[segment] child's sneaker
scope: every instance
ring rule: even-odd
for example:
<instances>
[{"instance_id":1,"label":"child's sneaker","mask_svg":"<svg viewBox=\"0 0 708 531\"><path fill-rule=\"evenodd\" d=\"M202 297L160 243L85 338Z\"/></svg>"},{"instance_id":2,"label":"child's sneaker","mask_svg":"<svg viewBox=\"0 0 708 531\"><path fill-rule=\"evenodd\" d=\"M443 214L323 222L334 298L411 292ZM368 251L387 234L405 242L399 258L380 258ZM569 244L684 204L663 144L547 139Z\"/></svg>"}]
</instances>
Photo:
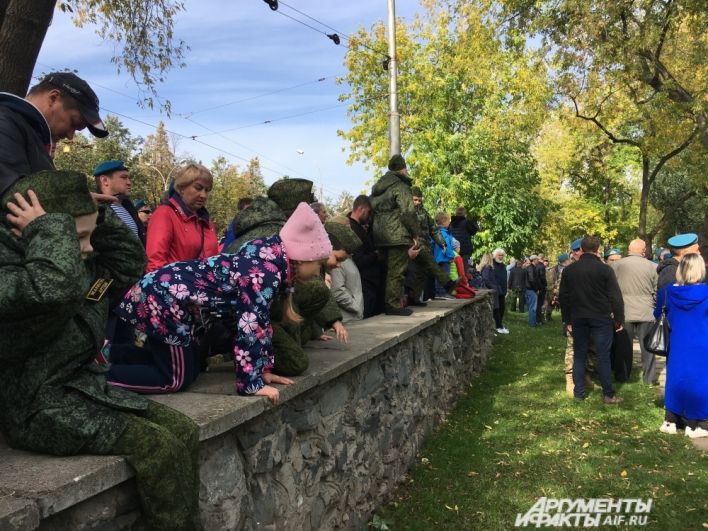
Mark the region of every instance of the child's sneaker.
<instances>
[{"instance_id":1,"label":"child's sneaker","mask_svg":"<svg viewBox=\"0 0 708 531\"><path fill-rule=\"evenodd\" d=\"M694 429L687 426L685 430L685 433L688 437L693 439L696 438L708 437L708 430L698 426Z\"/></svg>"},{"instance_id":2,"label":"child's sneaker","mask_svg":"<svg viewBox=\"0 0 708 531\"><path fill-rule=\"evenodd\" d=\"M660 427L660 432L668 434L676 434L677 432L677 428L675 423L664 421L662 425Z\"/></svg>"}]
</instances>

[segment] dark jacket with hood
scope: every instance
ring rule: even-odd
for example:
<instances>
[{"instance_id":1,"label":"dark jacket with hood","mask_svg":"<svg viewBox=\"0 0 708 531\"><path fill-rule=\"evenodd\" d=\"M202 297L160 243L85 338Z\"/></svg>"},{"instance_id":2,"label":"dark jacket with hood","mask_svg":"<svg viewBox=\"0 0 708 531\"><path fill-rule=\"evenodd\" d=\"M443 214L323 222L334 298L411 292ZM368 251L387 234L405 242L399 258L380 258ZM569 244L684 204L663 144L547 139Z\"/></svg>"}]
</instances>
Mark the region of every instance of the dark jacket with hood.
<instances>
[{"instance_id":1,"label":"dark jacket with hood","mask_svg":"<svg viewBox=\"0 0 708 531\"><path fill-rule=\"evenodd\" d=\"M662 290L665 287L676 282L676 273L680 262L673 257L662 261L657 267L658 278L657 287L657 292Z\"/></svg>"},{"instance_id":2,"label":"dark jacket with hood","mask_svg":"<svg viewBox=\"0 0 708 531\"><path fill-rule=\"evenodd\" d=\"M0 93L0 195L20 177L44 170L53 170L54 166L50 154L52 146L51 133L45 118L36 107L26 100L8 93Z\"/></svg>"},{"instance_id":3,"label":"dark jacket with hood","mask_svg":"<svg viewBox=\"0 0 708 531\"><path fill-rule=\"evenodd\" d=\"M522 266L520 262L517 262L515 266L512 269L509 275L508 288L515 291L521 291L525 290L525 271Z\"/></svg>"},{"instance_id":4,"label":"dark jacket with hood","mask_svg":"<svg viewBox=\"0 0 708 531\"><path fill-rule=\"evenodd\" d=\"M460 255L471 255L474 248L472 241L472 237L478 232L479 228L478 222L469 217L459 216L453 216L450 223L449 230L453 237L460 242Z\"/></svg>"},{"instance_id":5,"label":"dark jacket with hood","mask_svg":"<svg viewBox=\"0 0 708 531\"><path fill-rule=\"evenodd\" d=\"M413 238L417 238L421 233L415 208L413 202L411 188L412 182L410 178L397 171L389 171L373 186L370 198L374 214L373 225L373 236L374 244L378 247L404 246L409 247L413 244Z\"/></svg>"}]
</instances>

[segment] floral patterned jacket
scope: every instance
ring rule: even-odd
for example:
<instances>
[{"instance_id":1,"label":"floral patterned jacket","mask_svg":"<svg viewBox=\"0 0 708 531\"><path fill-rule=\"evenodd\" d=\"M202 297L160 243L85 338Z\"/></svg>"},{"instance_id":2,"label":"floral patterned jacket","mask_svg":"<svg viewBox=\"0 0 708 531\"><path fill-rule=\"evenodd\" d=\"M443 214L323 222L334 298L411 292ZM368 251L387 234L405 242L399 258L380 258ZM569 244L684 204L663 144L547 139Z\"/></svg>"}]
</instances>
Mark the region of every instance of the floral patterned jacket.
<instances>
[{"instance_id":1,"label":"floral patterned jacket","mask_svg":"<svg viewBox=\"0 0 708 531\"><path fill-rule=\"evenodd\" d=\"M285 248L278 235L249 242L235 254L224 253L201 260L192 260L172 263L147 274L129 290L115 311L118 315L144 333L168 344L186 346L192 343L194 326L199 324L200 309L216 302L223 302L231 306L238 320L233 349L237 391L241 394L254 394L265 385L262 375L273 367L272 330L270 315L270 304L277 296L287 279L287 258Z\"/></svg>"}]
</instances>

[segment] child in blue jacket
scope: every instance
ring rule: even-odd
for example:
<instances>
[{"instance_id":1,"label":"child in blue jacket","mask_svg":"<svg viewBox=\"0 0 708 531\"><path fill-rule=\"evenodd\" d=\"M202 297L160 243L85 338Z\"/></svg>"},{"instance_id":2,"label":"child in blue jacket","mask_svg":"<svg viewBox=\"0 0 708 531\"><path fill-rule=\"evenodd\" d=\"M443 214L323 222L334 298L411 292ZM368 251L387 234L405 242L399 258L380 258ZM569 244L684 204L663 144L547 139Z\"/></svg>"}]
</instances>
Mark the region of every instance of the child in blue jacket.
<instances>
[{"instance_id":1,"label":"child in blue jacket","mask_svg":"<svg viewBox=\"0 0 708 531\"><path fill-rule=\"evenodd\" d=\"M439 212L435 217L435 221L438 226L441 235L445 243L445 249L441 248L437 243L433 241L433 252L434 258L439 267L445 274L449 275L452 262L454 261L455 257L453 246L453 238L449 232L450 216L444 212ZM454 299L455 297L447 293L444 286L436 280L435 290L436 294L436 298L449 299Z\"/></svg>"}]
</instances>

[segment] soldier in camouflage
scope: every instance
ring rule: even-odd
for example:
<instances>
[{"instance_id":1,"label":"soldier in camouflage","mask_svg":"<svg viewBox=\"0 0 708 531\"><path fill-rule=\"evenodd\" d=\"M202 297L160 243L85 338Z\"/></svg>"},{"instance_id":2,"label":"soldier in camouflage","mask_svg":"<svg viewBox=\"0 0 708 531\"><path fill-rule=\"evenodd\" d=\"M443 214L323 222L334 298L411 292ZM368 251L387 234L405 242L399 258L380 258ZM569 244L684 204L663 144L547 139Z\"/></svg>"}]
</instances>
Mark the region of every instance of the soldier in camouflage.
<instances>
[{"instance_id":1,"label":"soldier in camouflage","mask_svg":"<svg viewBox=\"0 0 708 531\"><path fill-rule=\"evenodd\" d=\"M431 277L435 277L441 286L451 287L451 280L448 274L444 273L435 261L431 247L432 240L445 250L445 242L440 232L440 228L434 221L423 205L423 193L419 187L411 187L413 203L421 231L418 238L419 252L413 262L415 266L411 298L408 303L414 306L426 306L420 299L426 280Z\"/></svg>"},{"instance_id":2,"label":"soldier in camouflage","mask_svg":"<svg viewBox=\"0 0 708 531\"><path fill-rule=\"evenodd\" d=\"M387 266L385 294L385 313L391 315L411 315L412 310L402 307L400 299L403 289L405 274L409 258L409 249L414 248L413 254L417 253L418 236L421 232L413 203L411 189L412 182L409 176L404 158L400 155L393 155L388 164L389 171L373 186L370 199L374 215L373 224L373 238L375 246L379 249L383 256Z\"/></svg>"},{"instance_id":3,"label":"soldier in camouflage","mask_svg":"<svg viewBox=\"0 0 708 531\"><path fill-rule=\"evenodd\" d=\"M0 205L0 267L4 279L0 291L0 429L12 447L56 455L95 454L123 454L135 471L146 528L158 530L199 530L198 428L189 418L169 408L107 384L105 376L108 366L104 337L109 308L141 275L146 262L141 242L109 208L97 208L89 192L86 177L80 173L46 171L19 179L3 196Z\"/></svg>"}]
</instances>

